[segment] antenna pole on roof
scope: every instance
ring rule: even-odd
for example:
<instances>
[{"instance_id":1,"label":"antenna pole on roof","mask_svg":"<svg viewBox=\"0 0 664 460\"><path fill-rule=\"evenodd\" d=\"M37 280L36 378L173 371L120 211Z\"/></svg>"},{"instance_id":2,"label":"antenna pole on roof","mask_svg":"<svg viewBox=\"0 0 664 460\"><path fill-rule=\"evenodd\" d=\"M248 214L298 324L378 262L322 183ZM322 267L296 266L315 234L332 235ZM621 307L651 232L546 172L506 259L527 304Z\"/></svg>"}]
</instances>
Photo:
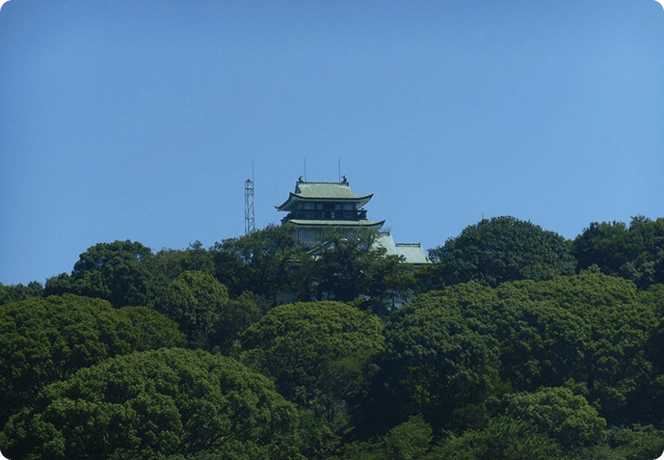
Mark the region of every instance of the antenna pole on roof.
<instances>
[{"instance_id":1,"label":"antenna pole on roof","mask_svg":"<svg viewBox=\"0 0 664 460\"><path fill-rule=\"evenodd\" d=\"M305 182L307 178L306 169L306 156L304 159L304 180Z\"/></svg>"},{"instance_id":2,"label":"antenna pole on roof","mask_svg":"<svg viewBox=\"0 0 664 460\"><path fill-rule=\"evenodd\" d=\"M338 181L341 182L341 174L340 157L338 160Z\"/></svg>"}]
</instances>

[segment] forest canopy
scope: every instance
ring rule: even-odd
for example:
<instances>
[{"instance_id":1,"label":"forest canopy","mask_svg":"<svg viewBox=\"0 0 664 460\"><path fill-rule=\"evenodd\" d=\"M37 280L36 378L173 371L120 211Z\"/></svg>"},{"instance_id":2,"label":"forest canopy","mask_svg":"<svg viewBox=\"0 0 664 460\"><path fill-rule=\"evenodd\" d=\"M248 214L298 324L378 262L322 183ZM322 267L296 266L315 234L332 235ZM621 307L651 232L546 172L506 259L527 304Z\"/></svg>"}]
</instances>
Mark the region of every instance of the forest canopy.
<instances>
[{"instance_id":1,"label":"forest canopy","mask_svg":"<svg viewBox=\"0 0 664 460\"><path fill-rule=\"evenodd\" d=\"M136 241L98 243L81 254L71 270L45 281L0 288L0 450L11 459L37 458L208 460L226 458L351 460L382 459L546 459L575 460L598 458L653 460L664 451L664 218L634 217L631 222L593 222L571 241L534 224L506 216L479 221L430 251L431 264L411 265L375 247L376 232L359 233L356 239L329 232L314 247L301 245L289 226L272 226L204 248L199 241L182 250L164 249L156 252Z\"/></svg>"}]
</instances>

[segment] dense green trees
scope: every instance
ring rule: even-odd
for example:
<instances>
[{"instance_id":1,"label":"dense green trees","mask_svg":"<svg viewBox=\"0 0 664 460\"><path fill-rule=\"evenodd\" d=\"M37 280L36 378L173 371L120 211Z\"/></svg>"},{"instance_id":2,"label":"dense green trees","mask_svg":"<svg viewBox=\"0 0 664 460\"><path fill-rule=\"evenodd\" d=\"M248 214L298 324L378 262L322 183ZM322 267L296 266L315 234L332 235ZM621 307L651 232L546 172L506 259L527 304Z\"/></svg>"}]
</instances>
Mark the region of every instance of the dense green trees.
<instances>
[{"instance_id":1,"label":"dense green trees","mask_svg":"<svg viewBox=\"0 0 664 460\"><path fill-rule=\"evenodd\" d=\"M35 281L31 281L26 287L22 284L14 285L4 285L0 282L0 306L12 302L16 302L27 299L31 297L38 297L43 295L44 288L41 284Z\"/></svg>"},{"instance_id":2,"label":"dense green trees","mask_svg":"<svg viewBox=\"0 0 664 460\"><path fill-rule=\"evenodd\" d=\"M549 436L566 448L595 445L602 439L606 422L582 395L575 395L570 389L561 387L542 387L534 393L517 394L508 398L509 404L507 412L513 419L531 421L542 434Z\"/></svg>"},{"instance_id":3,"label":"dense green trees","mask_svg":"<svg viewBox=\"0 0 664 460\"><path fill-rule=\"evenodd\" d=\"M246 293L237 299L230 300L226 287L212 276L201 271L185 271L172 281L162 295L157 299L156 309L175 321L186 334L191 346L208 350L229 351L233 341L238 339L241 332L260 317L260 311L250 294Z\"/></svg>"},{"instance_id":4,"label":"dense green trees","mask_svg":"<svg viewBox=\"0 0 664 460\"><path fill-rule=\"evenodd\" d=\"M628 227L624 222L601 223L593 222L573 242L573 253L577 260L579 269L584 269L594 265L598 266L603 273L623 277L632 281L642 288L646 288L654 283L664 283L664 218L660 218L653 221L643 216L635 216Z\"/></svg>"},{"instance_id":5,"label":"dense green trees","mask_svg":"<svg viewBox=\"0 0 664 460\"><path fill-rule=\"evenodd\" d=\"M200 240L190 244L185 250L163 249L157 252L150 260L150 266L155 275L162 278L163 282L170 282L176 278L185 271L199 271L213 275L215 274L214 253L204 248Z\"/></svg>"},{"instance_id":6,"label":"dense green trees","mask_svg":"<svg viewBox=\"0 0 664 460\"><path fill-rule=\"evenodd\" d=\"M257 459L299 459L298 416L295 407L277 394L268 379L247 369L232 359L184 349L163 349L118 357L79 371L66 381L50 385L41 392L33 408L23 410L9 421L0 439L6 442L2 449L10 458L33 459L42 458L57 459L188 459L202 453L210 458Z\"/></svg>"},{"instance_id":7,"label":"dense green trees","mask_svg":"<svg viewBox=\"0 0 664 460\"><path fill-rule=\"evenodd\" d=\"M110 243L101 243L89 248L86 252L81 254L70 276L64 273L47 281L45 289L47 295L57 295L69 293L108 300L115 307L146 305L151 294L150 290L152 286L152 275L148 265L152 254L151 250L140 243L127 240Z\"/></svg>"},{"instance_id":8,"label":"dense green trees","mask_svg":"<svg viewBox=\"0 0 664 460\"><path fill-rule=\"evenodd\" d=\"M288 398L302 404L307 404L316 398L330 395L340 397L361 391L363 365L383 350L382 324L377 317L340 302L324 301L292 304L276 307L246 330L242 337L243 361L275 379L278 390Z\"/></svg>"},{"instance_id":9,"label":"dense green trees","mask_svg":"<svg viewBox=\"0 0 664 460\"><path fill-rule=\"evenodd\" d=\"M555 307L573 315L556 336L564 338L566 331L573 331L572 321L577 324L577 338L573 338L567 347L566 356L574 353L578 359L577 364L570 369L573 373L566 376L585 383L589 400L600 407L602 415L616 425L638 421L643 414L633 412L641 386L650 382L653 363L647 359L646 349L649 338L659 322L652 308L640 301L639 293L633 283L617 278L597 274L587 273L573 277L562 277L545 283L523 282L499 287L498 292L514 301L555 302ZM547 348L554 349L559 346L559 341L546 343ZM549 337L545 328L542 337L545 341Z\"/></svg>"},{"instance_id":10,"label":"dense green trees","mask_svg":"<svg viewBox=\"0 0 664 460\"><path fill-rule=\"evenodd\" d=\"M197 271L185 271L170 283L165 293L157 304L157 309L178 323L182 331L186 333L190 342L201 347L206 347L206 343L211 335L214 326L219 320L224 309L230 301L226 287L210 275Z\"/></svg>"},{"instance_id":11,"label":"dense green trees","mask_svg":"<svg viewBox=\"0 0 664 460\"><path fill-rule=\"evenodd\" d=\"M637 404L644 385L652 388L653 361L648 357L648 344L659 322L652 308L642 302L635 286L627 281L594 272L570 277L560 277L544 282L525 281L505 283L495 289L472 283L452 286L440 291L422 295L390 317L386 329L388 347L384 367L396 395L403 394L409 399L423 398L417 411L427 416L427 409L441 415L447 412L438 406L432 392L447 405L466 397L465 404L481 402L495 389L510 388L515 391L535 391L541 386L560 386L573 382L582 386L589 400L601 408L601 414L616 425L643 421L647 412ZM475 388L482 390L474 400L469 393ZM458 390L444 380L449 379L463 387ZM499 369L502 384L494 378ZM440 390L433 390L429 382L440 386ZM458 353L456 357L449 358L448 353ZM397 404L402 408L408 408L409 404ZM449 395L435 392L450 391Z\"/></svg>"},{"instance_id":12,"label":"dense green trees","mask_svg":"<svg viewBox=\"0 0 664 460\"><path fill-rule=\"evenodd\" d=\"M583 459L652 460L664 450L664 302L662 238L664 219L650 220L639 216L630 223L594 223L572 242L532 224L507 217L483 220L431 252L435 263L420 271L374 247L375 233L360 233L352 240L332 231L312 247L301 246L288 227L271 227L204 249L199 241L182 250L153 251L132 241L96 244L81 255L72 272L26 286L0 286L0 449L11 458L138 458L212 460L223 458L305 458L314 460L473 459Z\"/></svg>"},{"instance_id":13,"label":"dense green trees","mask_svg":"<svg viewBox=\"0 0 664 460\"><path fill-rule=\"evenodd\" d=\"M461 460L555 460L572 459L572 456L565 456L563 448L546 434L542 434L532 422L513 418L508 416L501 416L490 419L486 428L468 430L459 436L452 434L445 439L440 447L434 447L430 459Z\"/></svg>"},{"instance_id":14,"label":"dense green trees","mask_svg":"<svg viewBox=\"0 0 664 460\"><path fill-rule=\"evenodd\" d=\"M326 301L290 304L277 307L247 329L242 337L242 362L273 378L278 391L306 411L308 448L307 458L320 458L339 442L340 435L349 430L349 420L352 410L365 395L371 376L375 369L371 362L383 349L383 326L377 317L340 302Z\"/></svg>"},{"instance_id":15,"label":"dense green trees","mask_svg":"<svg viewBox=\"0 0 664 460\"><path fill-rule=\"evenodd\" d=\"M307 287L306 274L303 270L303 262L306 258L306 252L299 247L290 226L269 226L241 237L225 240L221 243L217 243L214 249L214 261L216 269L216 276L230 291L235 297L245 292L252 292L262 299L261 303L273 306L279 299L298 300L305 298L304 293Z\"/></svg>"},{"instance_id":16,"label":"dense green trees","mask_svg":"<svg viewBox=\"0 0 664 460\"><path fill-rule=\"evenodd\" d=\"M551 231L545 231L537 225L510 217L498 217L482 220L477 224L466 227L458 237L448 239L444 245L430 251L430 255L438 262L437 270L440 281L445 284L454 284L473 280L494 287L503 282L525 279L546 280L559 275L570 275L574 272L575 262L570 252L569 246L563 237Z\"/></svg>"},{"instance_id":17,"label":"dense green trees","mask_svg":"<svg viewBox=\"0 0 664 460\"><path fill-rule=\"evenodd\" d=\"M217 277L236 296L248 291L253 292L265 306L271 307L275 305L297 301L324 300L336 300L356 303L365 308L379 308L383 305L389 305L389 300L409 290L415 279L395 256L385 256L385 249L374 247L377 235L374 230L359 231L355 238L350 239L335 231L330 231L321 236L319 241L311 247L304 247L297 242L289 225L280 227L270 226L239 238L226 240L217 244L213 250Z\"/></svg>"},{"instance_id":18,"label":"dense green trees","mask_svg":"<svg viewBox=\"0 0 664 460\"><path fill-rule=\"evenodd\" d=\"M310 294L314 299L322 300L327 298L347 302L354 302L363 309L372 309L380 311L382 307L389 308L393 298L408 290L414 279L397 256L387 256L384 248L375 245L378 235L375 230L359 231L355 238L350 239L335 231L329 231L320 238L320 242L310 253L314 256L308 260L307 271L311 276Z\"/></svg>"},{"instance_id":19,"label":"dense green trees","mask_svg":"<svg viewBox=\"0 0 664 460\"><path fill-rule=\"evenodd\" d=\"M482 416L482 404L496 392L500 367L498 341L490 335L479 332L474 324L464 318L457 309L421 302L406 306L391 315L386 327L386 337L387 349L380 363L381 369L380 379L390 389L387 406L383 402L383 410L392 416L401 416L421 414L436 428L451 428L452 420L456 424L474 424L476 415Z\"/></svg>"},{"instance_id":20,"label":"dense green trees","mask_svg":"<svg viewBox=\"0 0 664 460\"><path fill-rule=\"evenodd\" d=\"M116 311L107 301L68 294L61 297L33 298L20 302L0 306L0 369L12 370L0 373L0 423L4 423L10 414L30 402L44 386L52 382L66 380L77 370L97 363L107 358L132 352L180 345L184 344L184 337L175 324L155 311L140 307L126 307Z\"/></svg>"}]
</instances>

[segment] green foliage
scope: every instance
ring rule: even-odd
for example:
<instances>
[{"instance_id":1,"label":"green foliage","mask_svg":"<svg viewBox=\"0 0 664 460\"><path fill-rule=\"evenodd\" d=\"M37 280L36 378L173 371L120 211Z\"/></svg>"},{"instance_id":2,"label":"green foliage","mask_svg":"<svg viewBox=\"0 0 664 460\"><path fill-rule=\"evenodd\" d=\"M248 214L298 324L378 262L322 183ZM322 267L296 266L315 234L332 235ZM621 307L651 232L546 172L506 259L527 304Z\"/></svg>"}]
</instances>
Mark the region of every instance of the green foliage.
<instances>
[{"instance_id":1,"label":"green foliage","mask_svg":"<svg viewBox=\"0 0 664 460\"><path fill-rule=\"evenodd\" d=\"M509 397L508 414L515 419L531 421L539 428L540 432L551 437L566 448L595 445L601 440L606 426L606 421L598 415L597 410L589 405L586 399L580 395L574 395L570 389L559 387L544 387L533 393L523 393Z\"/></svg>"},{"instance_id":2,"label":"green foliage","mask_svg":"<svg viewBox=\"0 0 664 460\"><path fill-rule=\"evenodd\" d=\"M421 416L410 417L409 420L393 428L385 435L384 439L385 451L386 451L385 460L417 460L423 458L430 448L433 437L432 428L424 420Z\"/></svg>"},{"instance_id":3,"label":"green foliage","mask_svg":"<svg viewBox=\"0 0 664 460\"><path fill-rule=\"evenodd\" d=\"M140 307L126 307L119 310L113 309L107 301L76 296L69 294L61 297L34 298L0 307L0 368L12 370L0 374L0 423L4 423L9 415L32 402L39 390L51 382L67 380L78 369L92 365L112 356L156 348L182 345L185 339L174 323L156 312Z\"/></svg>"},{"instance_id":4,"label":"green foliage","mask_svg":"<svg viewBox=\"0 0 664 460\"><path fill-rule=\"evenodd\" d=\"M562 447L547 435L541 433L532 422L502 416L490 420L487 427L482 430L468 430L460 436L450 435L441 447L434 448L430 459L461 460L560 460L564 459Z\"/></svg>"},{"instance_id":5,"label":"green foliage","mask_svg":"<svg viewBox=\"0 0 664 460\"><path fill-rule=\"evenodd\" d=\"M185 271L170 283L165 293L158 302L156 308L161 312L178 323L182 331L186 333L189 341L195 346L205 348L212 333L214 326L219 320L230 299L226 287L212 276L200 271Z\"/></svg>"},{"instance_id":6,"label":"green foliage","mask_svg":"<svg viewBox=\"0 0 664 460\"><path fill-rule=\"evenodd\" d=\"M169 284L179 276L186 271L199 271L211 275L215 275L214 258L214 253L212 249L206 250L200 241L189 244L188 248L183 250L163 249L159 251L150 258L146 260L145 264L150 273L150 287L148 301L148 306L155 306L157 302L164 294Z\"/></svg>"},{"instance_id":7,"label":"green foliage","mask_svg":"<svg viewBox=\"0 0 664 460\"><path fill-rule=\"evenodd\" d=\"M217 278L228 287L232 295L237 296L249 290L267 307L300 300L308 301L313 299L352 302L365 309L382 307L389 300L400 296L414 284L414 278L396 256L385 256L385 249L372 247L378 234L374 231L360 231L352 240L335 231L328 232L312 247L305 247L295 238L292 226L287 225L280 227L271 226L236 239L225 240L216 246L214 252Z\"/></svg>"},{"instance_id":8,"label":"green foliage","mask_svg":"<svg viewBox=\"0 0 664 460\"><path fill-rule=\"evenodd\" d=\"M505 283L494 289L474 283L461 284L419 296L389 318L386 331L388 348L380 363L382 370L378 378L390 391L379 396L376 410L381 419L389 420L390 415L423 413L436 428L439 424L431 417L448 417L455 410L455 426L482 426L482 405L490 406L505 391L535 391L541 386L557 387L573 382L613 425L654 421L654 408L643 407L646 387L654 398L661 389L653 376L659 342L650 339L658 324L653 308L641 301L642 296L631 282L595 272L542 282L524 281ZM383 390L377 385L377 395Z\"/></svg>"},{"instance_id":9,"label":"green foliage","mask_svg":"<svg viewBox=\"0 0 664 460\"><path fill-rule=\"evenodd\" d=\"M214 252L204 249L200 241L195 241L194 243L190 243L188 248L184 250L163 249L158 252L152 257L151 264L152 270L164 277L166 282L170 282L186 271L200 271L211 275L215 275L214 256Z\"/></svg>"},{"instance_id":10,"label":"green foliage","mask_svg":"<svg viewBox=\"0 0 664 460\"><path fill-rule=\"evenodd\" d=\"M330 231L324 234L310 253L314 256L309 259L307 272L311 275L311 296L319 300L330 299L346 302L355 302L364 309L370 308L378 310L390 299L414 284L414 279L407 271L407 267L401 263L398 257L385 255L386 249L374 245L378 236L376 230L359 231L354 238L348 238L336 231Z\"/></svg>"},{"instance_id":11,"label":"green foliage","mask_svg":"<svg viewBox=\"0 0 664 460\"><path fill-rule=\"evenodd\" d=\"M608 459L613 460L648 460L659 459L664 449L664 432L657 430L652 426L642 426L638 424L628 428L622 427L610 427L605 432L606 440L601 443L591 447L581 450L577 458L581 460Z\"/></svg>"},{"instance_id":12,"label":"green foliage","mask_svg":"<svg viewBox=\"0 0 664 460\"><path fill-rule=\"evenodd\" d=\"M372 359L383 350L382 325L377 317L340 302L320 302L283 305L275 308L246 330L242 337L242 361L275 380L278 391L292 401L298 403L307 415L303 435L308 441L309 449L305 453L308 458L320 458L336 446L342 436L349 428L349 411L358 399L364 396L373 370Z\"/></svg>"},{"instance_id":13,"label":"green foliage","mask_svg":"<svg viewBox=\"0 0 664 460\"><path fill-rule=\"evenodd\" d=\"M43 296L44 288L40 283L34 281L25 286L23 284L13 285L5 285L0 282L0 306L8 303L21 301L33 297L39 297Z\"/></svg>"},{"instance_id":14,"label":"green foliage","mask_svg":"<svg viewBox=\"0 0 664 460\"><path fill-rule=\"evenodd\" d=\"M307 287L306 274L302 269L302 260L308 256L298 245L290 226L270 226L238 238L228 239L215 246L214 258L217 279L229 288L232 296L239 296L244 292L251 291L258 297L262 298L269 307L279 303L280 298L300 299Z\"/></svg>"},{"instance_id":15,"label":"green foliage","mask_svg":"<svg viewBox=\"0 0 664 460\"><path fill-rule=\"evenodd\" d=\"M531 353L537 367L556 366L548 373L557 372L560 376L556 383L540 381L541 385L560 386L560 381L572 377L577 383L584 382L588 392L588 400L601 409L600 414L613 424L632 423L641 419L638 401L642 385L650 385L652 366L647 354L647 343L658 322L653 310L650 306L641 302L639 293L634 284L625 280L596 273L587 273L573 277L560 277L550 281L538 283L527 281L506 284L497 289L499 296L513 302L535 302L535 305L549 304L551 308L563 312L557 316L563 321L546 328L546 323L539 323L536 342L542 342L541 349L548 348L552 352L537 359L538 353Z\"/></svg>"},{"instance_id":16,"label":"green foliage","mask_svg":"<svg viewBox=\"0 0 664 460\"><path fill-rule=\"evenodd\" d=\"M267 459L297 459L299 443L297 432L298 420L295 408L276 393L268 379L247 369L232 359L199 351L180 349L164 349L118 357L79 371L67 381L50 385L40 394L33 409L25 409L10 420L2 434L3 452L11 458L34 459L40 458L59 459L139 459L174 458L177 454L187 459L204 453L200 458Z\"/></svg>"},{"instance_id":17,"label":"green foliage","mask_svg":"<svg viewBox=\"0 0 664 460\"><path fill-rule=\"evenodd\" d=\"M473 419L482 418L480 407L497 389L500 365L498 342L491 336L478 332L477 324L465 319L457 307L446 304L429 303L430 298L425 296L402 308L390 316L386 328L386 338L387 348L380 363L381 371L379 377L390 390L382 405L384 411L399 416L421 413L436 428L447 426L454 420L462 425L476 423L471 420L462 420L471 414Z\"/></svg>"},{"instance_id":18,"label":"green foliage","mask_svg":"<svg viewBox=\"0 0 664 460\"><path fill-rule=\"evenodd\" d=\"M580 459L652 460L664 450L664 300L664 217L653 221L638 215L630 225L594 223L572 242L532 224L508 217L483 220L431 252L437 263L416 271L374 247L376 232L360 232L352 239L331 231L314 246L303 248L288 226L267 228L239 238L227 240L206 251L198 241L183 251L163 250L153 255L148 247L129 241L97 244L81 255L72 272L48 280L44 290L39 283L0 287L0 367L7 370L0 378L0 449L14 458L122 458L182 460L289 458L365 460L420 459ZM254 372L223 357L192 350L141 352L184 345L237 357ZM395 308L411 296L417 279L420 295L404 306ZM580 274L575 276L571 248L579 259ZM336 299L328 301L282 304L311 299ZM384 315L385 325L367 310Z\"/></svg>"},{"instance_id":19,"label":"green foliage","mask_svg":"<svg viewBox=\"0 0 664 460\"><path fill-rule=\"evenodd\" d=\"M152 254L151 250L140 243L127 240L110 243L101 243L89 248L79 256L71 275L62 274L47 280L45 291L45 295L61 295L67 293L108 300L116 308L130 305L139 306L147 305L150 297L153 280L149 265Z\"/></svg>"},{"instance_id":20,"label":"green foliage","mask_svg":"<svg viewBox=\"0 0 664 460\"><path fill-rule=\"evenodd\" d=\"M299 303L279 306L273 309L245 331L242 337L242 360L275 380L279 391L288 398L302 405L311 404L317 396L327 394L342 396L361 392L364 367L371 358L383 350L382 325L377 317L340 302L324 301L326 302Z\"/></svg>"},{"instance_id":21,"label":"green foliage","mask_svg":"<svg viewBox=\"0 0 664 460\"><path fill-rule=\"evenodd\" d=\"M430 425L425 422L422 417L418 415L410 418L405 422L392 428L383 437L365 442L356 442L345 445L334 459L343 460L418 460L430 457L426 454L430 451L433 439L433 431Z\"/></svg>"},{"instance_id":22,"label":"green foliage","mask_svg":"<svg viewBox=\"0 0 664 460\"><path fill-rule=\"evenodd\" d=\"M245 292L236 299L232 299L225 305L213 327L213 333L208 341L208 345L213 350L229 355L234 348L235 344L239 342L241 334L253 323L257 321L262 316L262 312L255 301L254 296L251 292Z\"/></svg>"},{"instance_id":23,"label":"green foliage","mask_svg":"<svg viewBox=\"0 0 664 460\"><path fill-rule=\"evenodd\" d=\"M655 283L664 283L664 217L653 221L643 216L635 216L628 227L622 222L603 223L592 222L573 242L573 253L578 262L578 268L582 270L594 265L598 266L603 273L623 277L632 281L641 288L646 288Z\"/></svg>"},{"instance_id":24,"label":"green foliage","mask_svg":"<svg viewBox=\"0 0 664 460\"><path fill-rule=\"evenodd\" d=\"M510 217L497 217L466 227L459 236L447 240L444 246L431 250L430 255L437 263L437 274L439 281L446 285L467 282L473 280L485 285L495 286L506 281L513 281L525 279L540 280L547 280L559 275L570 275L574 273L575 262L570 252L569 246L563 237L551 231L545 231L539 226Z\"/></svg>"},{"instance_id":25,"label":"green foliage","mask_svg":"<svg viewBox=\"0 0 664 460\"><path fill-rule=\"evenodd\" d=\"M617 460L649 460L659 458L664 450L664 431L657 430L652 426L642 426L637 424L629 428L619 428L613 427L607 431L607 442L605 445L611 449Z\"/></svg>"}]
</instances>

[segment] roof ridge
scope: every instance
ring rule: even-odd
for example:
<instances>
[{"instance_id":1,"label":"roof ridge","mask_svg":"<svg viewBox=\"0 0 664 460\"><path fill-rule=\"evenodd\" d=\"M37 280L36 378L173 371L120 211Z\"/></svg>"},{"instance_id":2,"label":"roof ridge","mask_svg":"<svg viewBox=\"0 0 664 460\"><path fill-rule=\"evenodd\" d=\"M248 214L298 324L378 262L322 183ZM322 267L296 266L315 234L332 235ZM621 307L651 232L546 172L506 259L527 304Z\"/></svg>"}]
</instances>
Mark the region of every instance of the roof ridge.
<instances>
[{"instance_id":1,"label":"roof ridge","mask_svg":"<svg viewBox=\"0 0 664 460\"><path fill-rule=\"evenodd\" d=\"M332 181L333 182L323 181L300 181L297 183L302 184L325 184L344 185L349 185L349 183L344 181L340 182L336 182Z\"/></svg>"}]
</instances>

